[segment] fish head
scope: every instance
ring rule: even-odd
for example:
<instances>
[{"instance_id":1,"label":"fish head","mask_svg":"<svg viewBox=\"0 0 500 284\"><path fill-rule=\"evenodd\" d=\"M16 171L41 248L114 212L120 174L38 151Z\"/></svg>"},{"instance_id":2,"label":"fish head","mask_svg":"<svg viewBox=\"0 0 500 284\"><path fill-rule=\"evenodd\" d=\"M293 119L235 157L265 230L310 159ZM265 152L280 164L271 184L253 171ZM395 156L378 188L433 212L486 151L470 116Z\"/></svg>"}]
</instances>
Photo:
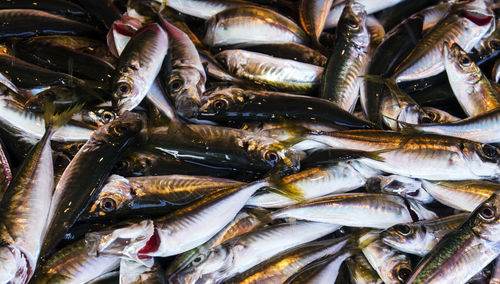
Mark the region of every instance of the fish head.
<instances>
[{"instance_id":1,"label":"fish head","mask_svg":"<svg viewBox=\"0 0 500 284\"><path fill-rule=\"evenodd\" d=\"M34 263L29 263L26 258L26 257L20 250L13 246L5 244L0 247L0 283L26 283L29 279L33 272L34 267L30 267L30 264L34 266Z\"/></svg>"},{"instance_id":2,"label":"fish head","mask_svg":"<svg viewBox=\"0 0 500 284\"><path fill-rule=\"evenodd\" d=\"M471 216L467 222L469 223L473 231L479 236L484 239L494 242L500 242L500 195L494 192L490 197L474 210Z\"/></svg>"},{"instance_id":3,"label":"fish head","mask_svg":"<svg viewBox=\"0 0 500 284\"><path fill-rule=\"evenodd\" d=\"M451 44L448 42L443 43L443 55L445 63L444 64L448 74L451 82L465 82L468 84L476 84L479 80L481 76L481 72L479 68L462 48L461 46L456 43Z\"/></svg>"},{"instance_id":4,"label":"fish head","mask_svg":"<svg viewBox=\"0 0 500 284\"><path fill-rule=\"evenodd\" d=\"M500 176L500 149L492 145L481 143L468 141L460 143L460 150L464 156L471 172L480 177L491 178L496 178Z\"/></svg>"},{"instance_id":5,"label":"fish head","mask_svg":"<svg viewBox=\"0 0 500 284\"><path fill-rule=\"evenodd\" d=\"M249 98L245 94L244 90L237 88L229 88L212 92L209 96L203 97L202 101L202 105L199 109L197 115L200 119L211 117L224 113L228 111L238 111L244 104Z\"/></svg>"},{"instance_id":6,"label":"fish head","mask_svg":"<svg viewBox=\"0 0 500 284\"><path fill-rule=\"evenodd\" d=\"M258 136L256 135L243 138L241 144L247 152L251 159L259 164L263 165L264 168L271 169L275 167L284 172L297 172L300 168L300 161L307 156L304 152L300 150L292 148L288 143L280 142L270 137Z\"/></svg>"},{"instance_id":7,"label":"fish head","mask_svg":"<svg viewBox=\"0 0 500 284\"><path fill-rule=\"evenodd\" d=\"M203 249L199 250L197 254L192 257L190 262L187 266L172 277L174 279L173 283L209 283L214 281L220 273L231 267L231 262L232 258L231 250L228 249L228 246L223 245L209 250Z\"/></svg>"},{"instance_id":8,"label":"fish head","mask_svg":"<svg viewBox=\"0 0 500 284\"><path fill-rule=\"evenodd\" d=\"M129 139L135 136L139 133L143 126L143 119L141 115L134 113L126 112L121 114L118 118L111 122L98 128L92 135L96 143L102 142L107 143L120 143Z\"/></svg>"},{"instance_id":9,"label":"fish head","mask_svg":"<svg viewBox=\"0 0 500 284\"><path fill-rule=\"evenodd\" d=\"M146 91L144 86L146 83L136 73L139 68L132 64L126 68L129 69L121 75L118 81L117 79L112 88L114 91L112 95L113 104L113 108L121 112L127 110L131 110L138 105L137 98L142 100L142 96L140 96L140 92Z\"/></svg>"},{"instance_id":10,"label":"fish head","mask_svg":"<svg viewBox=\"0 0 500 284\"><path fill-rule=\"evenodd\" d=\"M248 62L246 55L249 53L244 53L239 50L227 50L220 52L213 57L228 71L233 74L239 74L241 70L240 69L247 65L247 60Z\"/></svg>"},{"instance_id":11,"label":"fish head","mask_svg":"<svg viewBox=\"0 0 500 284\"><path fill-rule=\"evenodd\" d=\"M382 242L389 245L397 248L410 247L415 247L416 245L420 245L423 239L423 234L420 226L413 224L397 224L385 230L380 234Z\"/></svg>"},{"instance_id":12,"label":"fish head","mask_svg":"<svg viewBox=\"0 0 500 284\"><path fill-rule=\"evenodd\" d=\"M156 240L157 234L152 220L147 219L140 221L128 221L116 224L102 231L87 233L85 237L86 246L88 249L89 255L112 255L136 261L150 267L153 265L154 261L152 258L141 254L144 249L150 245L152 239Z\"/></svg>"},{"instance_id":13,"label":"fish head","mask_svg":"<svg viewBox=\"0 0 500 284\"><path fill-rule=\"evenodd\" d=\"M366 26L367 13L364 5L353 1L349 1L346 5L339 20L340 33L343 35L341 36L347 38L351 41L357 46L361 48L367 48L370 42L370 36Z\"/></svg>"},{"instance_id":14,"label":"fish head","mask_svg":"<svg viewBox=\"0 0 500 284\"><path fill-rule=\"evenodd\" d=\"M404 255L406 257L401 257L401 262L394 266L391 271L391 275L390 279L393 280L391 283L406 283L412 272L411 262L410 262L409 258Z\"/></svg>"},{"instance_id":15,"label":"fish head","mask_svg":"<svg viewBox=\"0 0 500 284\"><path fill-rule=\"evenodd\" d=\"M175 107L178 113L185 117L192 117L193 115L198 109L201 104L201 97L204 91L205 78L202 75L196 68L178 68L174 70L170 76L167 88L168 92L175 103Z\"/></svg>"},{"instance_id":16,"label":"fish head","mask_svg":"<svg viewBox=\"0 0 500 284\"><path fill-rule=\"evenodd\" d=\"M97 199L91 207L88 214L94 217L103 216L107 216L118 210L127 204L128 201L132 200L133 196L133 192L131 183L125 178L121 176L117 175L113 175L109 177L107 183L103 187Z\"/></svg>"}]
</instances>

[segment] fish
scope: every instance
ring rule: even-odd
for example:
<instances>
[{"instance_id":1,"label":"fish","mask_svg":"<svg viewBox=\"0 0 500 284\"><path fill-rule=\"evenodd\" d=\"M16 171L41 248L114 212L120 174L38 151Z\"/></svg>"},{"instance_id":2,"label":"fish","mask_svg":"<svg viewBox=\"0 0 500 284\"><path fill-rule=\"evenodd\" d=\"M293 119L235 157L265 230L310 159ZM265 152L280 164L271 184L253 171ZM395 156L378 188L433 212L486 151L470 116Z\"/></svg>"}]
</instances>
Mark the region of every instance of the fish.
<instances>
[{"instance_id":1,"label":"fish","mask_svg":"<svg viewBox=\"0 0 500 284\"><path fill-rule=\"evenodd\" d=\"M272 10L266 8L254 6L241 6L226 9L212 16L206 22L206 31L202 40L205 45L211 48L216 48L235 44L239 44L243 45L247 43L255 44L258 43L297 43L304 44L308 43L309 39L305 31L292 21Z\"/></svg>"},{"instance_id":2,"label":"fish","mask_svg":"<svg viewBox=\"0 0 500 284\"><path fill-rule=\"evenodd\" d=\"M334 1L332 0L301 0L299 8L299 15L301 24L305 32L311 37L312 41L319 45L319 37L324 28L327 17L330 9Z\"/></svg>"},{"instance_id":3,"label":"fish","mask_svg":"<svg viewBox=\"0 0 500 284\"><path fill-rule=\"evenodd\" d=\"M458 226L462 224L468 216L468 212L459 214L433 220L420 221L412 223L395 225L381 232L380 237L384 243L400 251L420 256L424 256L432 250L437 243L449 233L458 228Z\"/></svg>"},{"instance_id":4,"label":"fish","mask_svg":"<svg viewBox=\"0 0 500 284\"><path fill-rule=\"evenodd\" d=\"M110 123L103 126L94 131L89 139L78 152L64 171L59 181L54 190L50 208L45 236L50 236L50 238L45 238L41 252L41 257L44 258L63 237L79 216L84 213L85 208L90 205L92 201L97 195L112 167L126 147L135 137L142 128L143 124L141 117L136 114L125 112L119 118ZM72 190L76 187L80 189L77 191Z\"/></svg>"},{"instance_id":5,"label":"fish","mask_svg":"<svg viewBox=\"0 0 500 284\"><path fill-rule=\"evenodd\" d=\"M384 282L380 278L375 270L373 269L368 261L361 251L358 251L353 253L351 257L347 258L345 261L347 268L348 268L351 279L354 283L370 283L381 284Z\"/></svg>"},{"instance_id":6,"label":"fish","mask_svg":"<svg viewBox=\"0 0 500 284\"><path fill-rule=\"evenodd\" d=\"M384 229L396 224L436 218L435 213L426 209L417 203L407 200L395 195L387 194L351 193L344 193L340 194L336 194L307 201L278 210L271 214L272 219L276 219L293 218L301 220L338 224L344 226L377 228Z\"/></svg>"},{"instance_id":7,"label":"fish","mask_svg":"<svg viewBox=\"0 0 500 284\"><path fill-rule=\"evenodd\" d=\"M408 279L408 283L465 283L473 276L479 272L499 255L500 251L500 247L498 244L498 217L500 214L497 208L500 201L498 194L493 194L488 199L480 204L459 227L441 240L417 265L412 274Z\"/></svg>"},{"instance_id":8,"label":"fish","mask_svg":"<svg viewBox=\"0 0 500 284\"><path fill-rule=\"evenodd\" d=\"M500 102L499 92L492 86L489 80L461 47L456 43L451 44L444 42L443 56L445 59L445 66L450 84L457 99L465 113L469 116L477 116L499 108Z\"/></svg>"},{"instance_id":9,"label":"fish","mask_svg":"<svg viewBox=\"0 0 500 284\"><path fill-rule=\"evenodd\" d=\"M141 283L158 284L165 283L165 277L164 272L158 262L155 262L154 267L148 267L142 264L130 260L122 259L120 262L120 277L119 281L124 284L126 283L130 284L137 283L135 284Z\"/></svg>"},{"instance_id":10,"label":"fish","mask_svg":"<svg viewBox=\"0 0 500 284\"><path fill-rule=\"evenodd\" d=\"M409 178L404 176L394 175L387 176L381 176L369 178L366 183L367 190L375 192L380 191L386 193L391 193L396 194L408 199L412 199L417 201L423 204L427 204L432 203L434 199L423 187L421 180Z\"/></svg>"},{"instance_id":11,"label":"fish","mask_svg":"<svg viewBox=\"0 0 500 284\"><path fill-rule=\"evenodd\" d=\"M229 72L237 77L253 81L258 84L268 85L282 91L290 91L298 93L309 93L318 87L323 70L323 68L315 65L278 58L267 55L235 48L234 50L225 50L217 54L215 57Z\"/></svg>"},{"instance_id":12,"label":"fish","mask_svg":"<svg viewBox=\"0 0 500 284\"><path fill-rule=\"evenodd\" d=\"M366 22L366 12L361 4L354 2L348 2L345 7L336 30L336 41L322 77L320 88L320 97L332 101L344 110L352 113L356 104L358 98L360 85L358 77L366 67L369 57L370 36L367 29Z\"/></svg>"},{"instance_id":13,"label":"fish","mask_svg":"<svg viewBox=\"0 0 500 284\"><path fill-rule=\"evenodd\" d=\"M115 72L112 85L113 92L112 96L114 108L120 113L134 109L144 98L152 85L154 80L159 73L163 60L167 53L168 45L168 37L166 32L157 24L151 24L140 29L126 45L118 61Z\"/></svg>"}]
</instances>

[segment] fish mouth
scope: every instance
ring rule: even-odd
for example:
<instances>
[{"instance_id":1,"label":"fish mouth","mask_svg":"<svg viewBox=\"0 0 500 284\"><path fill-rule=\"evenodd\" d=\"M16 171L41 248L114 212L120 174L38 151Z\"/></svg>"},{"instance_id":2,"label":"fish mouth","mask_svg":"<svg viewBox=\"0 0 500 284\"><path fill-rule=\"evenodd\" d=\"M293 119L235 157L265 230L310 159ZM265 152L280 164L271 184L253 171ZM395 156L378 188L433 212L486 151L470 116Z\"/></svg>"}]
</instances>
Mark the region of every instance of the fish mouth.
<instances>
[{"instance_id":1,"label":"fish mouth","mask_svg":"<svg viewBox=\"0 0 500 284\"><path fill-rule=\"evenodd\" d=\"M195 99L195 97L191 96L187 96L176 101L175 106L178 113L182 116L186 118L195 118L199 113L199 109L200 105L199 100Z\"/></svg>"}]
</instances>

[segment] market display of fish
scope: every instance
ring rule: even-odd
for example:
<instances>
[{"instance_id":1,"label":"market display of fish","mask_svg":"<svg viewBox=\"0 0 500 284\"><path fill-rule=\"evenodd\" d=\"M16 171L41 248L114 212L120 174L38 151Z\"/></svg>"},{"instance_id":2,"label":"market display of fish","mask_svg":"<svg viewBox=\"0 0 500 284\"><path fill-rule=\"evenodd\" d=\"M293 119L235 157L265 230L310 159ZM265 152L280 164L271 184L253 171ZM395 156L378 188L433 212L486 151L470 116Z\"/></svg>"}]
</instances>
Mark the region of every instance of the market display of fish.
<instances>
[{"instance_id":1,"label":"market display of fish","mask_svg":"<svg viewBox=\"0 0 500 284\"><path fill-rule=\"evenodd\" d=\"M86 0L0 1L0 284L173 283L180 284L252 283L256 284L357 283L500 283L500 4L494 0Z\"/></svg>"}]
</instances>

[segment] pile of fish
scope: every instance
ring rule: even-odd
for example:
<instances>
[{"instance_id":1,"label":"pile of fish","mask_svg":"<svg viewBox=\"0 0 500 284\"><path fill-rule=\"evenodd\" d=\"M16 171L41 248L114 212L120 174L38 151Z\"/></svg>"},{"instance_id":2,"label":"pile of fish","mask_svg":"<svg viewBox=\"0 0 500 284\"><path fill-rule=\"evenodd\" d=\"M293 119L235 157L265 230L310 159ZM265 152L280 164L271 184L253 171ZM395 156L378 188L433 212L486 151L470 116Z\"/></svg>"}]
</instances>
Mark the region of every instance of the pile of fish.
<instances>
[{"instance_id":1,"label":"pile of fish","mask_svg":"<svg viewBox=\"0 0 500 284\"><path fill-rule=\"evenodd\" d=\"M487 0L188 0L0 0L0 283L455 283L500 283L500 147L500 4Z\"/></svg>"}]
</instances>

